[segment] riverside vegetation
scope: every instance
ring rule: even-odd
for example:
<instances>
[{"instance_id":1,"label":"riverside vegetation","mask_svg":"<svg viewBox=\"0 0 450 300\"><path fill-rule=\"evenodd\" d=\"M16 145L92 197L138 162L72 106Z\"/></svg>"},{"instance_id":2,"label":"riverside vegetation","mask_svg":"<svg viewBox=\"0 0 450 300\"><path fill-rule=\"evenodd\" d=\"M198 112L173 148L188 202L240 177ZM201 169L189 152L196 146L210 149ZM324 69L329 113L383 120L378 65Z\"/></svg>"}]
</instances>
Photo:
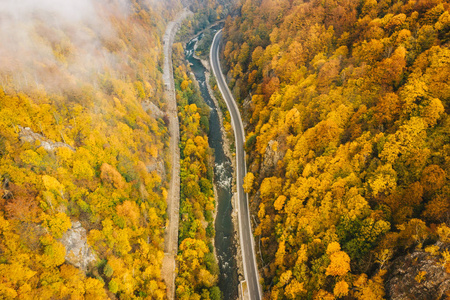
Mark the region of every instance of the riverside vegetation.
<instances>
[{"instance_id":1,"label":"riverside vegetation","mask_svg":"<svg viewBox=\"0 0 450 300\"><path fill-rule=\"evenodd\" d=\"M214 255L213 240L215 235L213 214L215 209L215 202L213 186L213 166L212 153L208 144L209 118L209 108L202 98L199 90L193 81L188 76L189 68L185 63L184 49L180 43L175 43L173 49L173 60L175 85L177 93L176 97L179 109L180 131L180 148L181 158L180 169L181 191L179 241L179 253L177 259L178 268L176 282L176 294L179 299L221 299L221 293L217 285L219 269Z\"/></svg>"},{"instance_id":2,"label":"riverside vegetation","mask_svg":"<svg viewBox=\"0 0 450 300\"><path fill-rule=\"evenodd\" d=\"M180 133L180 149L181 157L180 168L181 192L179 236L179 252L177 258L176 296L180 299L210 299L215 300L222 299L222 294L218 286L219 267L216 260L213 241L215 236L214 221L214 214L216 207L213 184L214 176L213 170L214 162L212 151L208 143L209 121L210 108L204 101L194 78L189 77L191 72L186 60L182 43L174 43L172 59L173 62L177 104L179 109ZM230 1L207 1L193 4L189 7L196 12L192 17L184 20L177 34L176 40L185 40L228 14L228 10L231 6Z\"/></svg>"}]
</instances>

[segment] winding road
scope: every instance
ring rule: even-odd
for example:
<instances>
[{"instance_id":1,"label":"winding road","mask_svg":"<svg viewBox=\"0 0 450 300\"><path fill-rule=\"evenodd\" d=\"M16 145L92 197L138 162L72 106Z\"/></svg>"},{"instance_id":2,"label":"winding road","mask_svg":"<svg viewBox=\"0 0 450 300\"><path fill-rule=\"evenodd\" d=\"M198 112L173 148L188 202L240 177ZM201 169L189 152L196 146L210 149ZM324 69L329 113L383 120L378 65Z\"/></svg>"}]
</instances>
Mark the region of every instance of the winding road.
<instances>
[{"instance_id":1,"label":"winding road","mask_svg":"<svg viewBox=\"0 0 450 300\"><path fill-rule=\"evenodd\" d=\"M244 146L245 136L244 129L238 108L234 99L227 85L220 66L219 57L219 47L222 34L222 30L216 33L211 46L210 57L212 69L217 81L219 88L226 103L231 116L233 126L235 133L236 155L236 166L237 172L236 177L238 200L238 209L239 229L240 241L242 252L244 271L244 275L247 283L249 299L262 299L262 293L260 285L255 253L254 240L251 227L247 194L243 191L243 180L246 173L246 168Z\"/></svg>"}]
</instances>

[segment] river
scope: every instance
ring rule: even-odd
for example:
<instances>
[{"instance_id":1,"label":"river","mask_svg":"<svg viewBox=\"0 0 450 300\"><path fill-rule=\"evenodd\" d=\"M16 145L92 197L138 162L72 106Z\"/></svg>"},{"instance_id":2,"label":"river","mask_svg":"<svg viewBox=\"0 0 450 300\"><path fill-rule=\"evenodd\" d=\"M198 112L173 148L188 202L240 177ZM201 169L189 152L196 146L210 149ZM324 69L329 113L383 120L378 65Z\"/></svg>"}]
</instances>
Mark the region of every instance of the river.
<instances>
[{"instance_id":1,"label":"river","mask_svg":"<svg viewBox=\"0 0 450 300\"><path fill-rule=\"evenodd\" d=\"M206 103L211 108L209 128L210 131L208 136L209 146L213 149L215 162L214 171L214 179L216 187L218 201L217 208L217 215L215 223L215 245L220 269L219 282L219 287L222 291L224 300L233 300L238 298L238 278L236 260L236 245L234 235L234 230L231 216L232 208L231 200L232 196L232 180L233 172L229 158L224 154L223 141L219 119L216 107L208 92L205 80L205 69L199 60L193 57L195 43L204 36L201 35L187 43L186 48L186 58L191 65L191 69L195 77L199 84L202 96Z\"/></svg>"}]
</instances>

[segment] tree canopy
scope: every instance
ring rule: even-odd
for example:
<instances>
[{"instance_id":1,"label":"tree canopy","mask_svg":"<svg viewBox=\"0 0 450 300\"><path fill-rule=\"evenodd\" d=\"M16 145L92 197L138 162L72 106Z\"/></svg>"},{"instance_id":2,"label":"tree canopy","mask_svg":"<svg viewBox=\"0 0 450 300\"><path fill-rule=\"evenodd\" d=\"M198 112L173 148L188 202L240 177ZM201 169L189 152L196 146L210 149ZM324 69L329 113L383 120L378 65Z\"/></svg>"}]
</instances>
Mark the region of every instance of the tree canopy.
<instances>
[{"instance_id":1,"label":"tree canopy","mask_svg":"<svg viewBox=\"0 0 450 300\"><path fill-rule=\"evenodd\" d=\"M441 238L435 228L449 222L448 153L449 97L449 51L448 18L450 6L448 1L335 1L243 0L237 17L226 19L222 57L226 60L227 78L235 96L241 104L247 131L246 148L249 172L243 186L250 195L250 204L257 221L255 231L266 296L272 299L330 299L344 297L363 299L381 299L384 295L384 269L390 259L414 246L421 247L425 240L430 244Z\"/></svg>"}]
</instances>

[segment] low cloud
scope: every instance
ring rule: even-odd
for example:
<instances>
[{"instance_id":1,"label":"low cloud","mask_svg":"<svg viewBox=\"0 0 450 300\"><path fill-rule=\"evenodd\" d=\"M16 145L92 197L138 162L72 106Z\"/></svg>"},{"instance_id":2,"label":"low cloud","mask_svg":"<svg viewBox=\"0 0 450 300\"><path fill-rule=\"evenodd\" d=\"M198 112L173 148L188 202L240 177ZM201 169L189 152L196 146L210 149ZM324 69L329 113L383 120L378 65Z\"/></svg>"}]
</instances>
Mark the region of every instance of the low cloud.
<instances>
[{"instance_id":1,"label":"low cloud","mask_svg":"<svg viewBox=\"0 0 450 300\"><path fill-rule=\"evenodd\" d=\"M129 1L99 0L3 0L0 12L0 83L5 87L5 82L13 85L19 89L25 88L30 85L38 85L42 84L50 88L57 88L71 81L75 81L81 76L89 76L96 72L100 72L105 66L116 59L104 47L105 41L114 39L115 33L110 22L112 16L121 17L126 17L129 12Z\"/></svg>"}]
</instances>

